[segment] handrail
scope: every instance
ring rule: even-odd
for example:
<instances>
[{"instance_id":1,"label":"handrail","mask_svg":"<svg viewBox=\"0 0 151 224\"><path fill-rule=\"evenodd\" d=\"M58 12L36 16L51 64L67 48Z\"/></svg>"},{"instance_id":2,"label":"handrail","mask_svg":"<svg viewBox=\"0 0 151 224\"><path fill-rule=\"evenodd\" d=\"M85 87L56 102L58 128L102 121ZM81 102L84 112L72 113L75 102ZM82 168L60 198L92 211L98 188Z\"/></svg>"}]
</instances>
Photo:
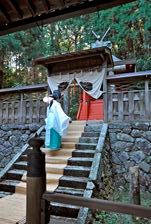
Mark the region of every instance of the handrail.
<instances>
[{"instance_id":1,"label":"handrail","mask_svg":"<svg viewBox=\"0 0 151 224\"><path fill-rule=\"evenodd\" d=\"M147 71L134 72L130 73L125 73L121 74L113 75L110 76L110 75L106 77L106 80L113 80L120 79L135 78L144 77L151 76L151 70L147 70Z\"/></svg>"},{"instance_id":2,"label":"handrail","mask_svg":"<svg viewBox=\"0 0 151 224\"><path fill-rule=\"evenodd\" d=\"M148 218L151 219L151 208L149 208L137 205L127 204L122 203L118 202L115 202L107 200L102 200L94 198L83 198L83 197L67 195L59 193L49 192L47 191L43 194L42 199L53 202L68 204L76 206L85 207L92 209L104 210L104 211L120 213L127 214L144 218Z\"/></svg>"},{"instance_id":3,"label":"handrail","mask_svg":"<svg viewBox=\"0 0 151 224\"><path fill-rule=\"evenodd\" d=\"M27 200L28 204L27 209L27 220L33 219L33 224L42 224L47 223L46 220L48 220L48 202L54 202L71 205L92 209L102 210L110 212L113 212L127 214L134 216L151 219L151 208L145 207L138 205L119 203L121 202L115 202L108 200L103 200L95 198L82 197L67 195L59 193L46 191L46 177L45 168L44 163L45 165L45 158L41 159L42 153L40 148L43 143L42 139L38 138L32 139L30 146L33 146L33 149L28 157L28 161L30 161L28 164L27 187ZM103 137L106 133L106 126L102 132ZM36 189L38 185L38 190Z\"/></svg>"},{"instance_id":4,"label":"handrail","mask_svg":"<svg viewBox=\"0 0 151 224\"><path fill-rule=\"evenodd\" d=\"M0 173L0 179L4 178L3 177L8 171L12 166L19 158L24 152L28 149L29 145L27 142L22 148L10 161L6 166ZM44 126L42 126L35 132L37 133L35 133L31 136L31 138L36 136L34 135L38 135L38 137L43 130L44 128Z\"/></svg>"},{"instance_id":5,"label":"handrail","mask_svg":"<svg viewBox=\"0 0 151 224\"><path fill-rule=\"evenodd\" d=\"M15 93L22 92L37 91L41 90L45 89L43 90L47 89L48 85L46 84L35 84L37 85L32 85L24 86L16 87L8 88L0 89L0 94L5 93L11 93L9 92L13 93L13 92Z\"/></svg>"}]
</instances>

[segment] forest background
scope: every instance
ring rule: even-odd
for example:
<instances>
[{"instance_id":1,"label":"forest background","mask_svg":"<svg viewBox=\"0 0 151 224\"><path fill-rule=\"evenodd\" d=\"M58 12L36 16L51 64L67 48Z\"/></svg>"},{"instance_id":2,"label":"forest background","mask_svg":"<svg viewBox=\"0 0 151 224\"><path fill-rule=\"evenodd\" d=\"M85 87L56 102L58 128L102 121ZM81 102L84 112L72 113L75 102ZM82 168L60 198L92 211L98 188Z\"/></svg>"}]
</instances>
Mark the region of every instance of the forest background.
<instances>
[{"instance_id":1,"label":"forest background","mask_svg":"<svg viewBox=\"0 0 151 224\"><path fill-rule=\"evenodd\" d=\"M151 0L137 0L137 1L110 9L100 11L90 14L84 15L66 20L61 21L48 25L41 25L39 24L34 28L0 37L0 87L2 88L27 85L35 83L42 83L46 82L46 75L47 73L45 69L41 67L34 66L32 62L35 58L52 55L76 51L83 49L87 49L91 48L91 44L95 42L95 38L92 33L92 29L98 35L102 37L106 30L110 27L110 29L104 41L109 40L112 42L112 53L116 56L122 59L136 59L137 71L144 70L151 70Z\"/></svg>"}]
</instances>

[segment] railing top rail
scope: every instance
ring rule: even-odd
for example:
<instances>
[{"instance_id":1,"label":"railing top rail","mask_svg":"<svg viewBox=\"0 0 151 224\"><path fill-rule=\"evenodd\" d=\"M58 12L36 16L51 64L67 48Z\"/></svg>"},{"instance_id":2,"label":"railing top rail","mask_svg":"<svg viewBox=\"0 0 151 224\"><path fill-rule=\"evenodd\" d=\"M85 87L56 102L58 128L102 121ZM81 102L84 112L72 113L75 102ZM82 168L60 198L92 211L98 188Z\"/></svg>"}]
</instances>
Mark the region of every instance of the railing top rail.
<instances>
[{"instance_id":1,"label":"railing top rail","mask_svg":"<svg viewBox=\"0 0 151 224\"><path fill-rule=\"evenodd\" d=\"M129 93L136 93L140 92L144 93L146 91L144 90L140 90L142 89L138 90L140 89L136 90L123 90L119 91L121 90L117 91L116 90L114 91L115 90L111 91L113 90L108 91L108 94L116 94ZM150 90L147 91L150 92L151 92L151 88Z\"/></svg>"},{"instance_id":2,"label":"railing top rail","mask_svg":"<svg viewBox=\"0 0 151 224\"><path fill-rule=\"evenodd\" d=\"M31 85L19 87L15 87L11 88L0 89L0 94L9 93L24 92L33 91L37 91L45 89L47 89L48 85L46 84L37 84L35 85Z\"/></svg>"},{"instance_id":3,"label":"railing top rail","mask_svg":"<svg viewBox=\"0 0 151 224\"><path fill-rule=\"evenodd\" d=\"M129 64L136 64L136 59L124 59L126 60L122 60L114 61L114 66L124 65Z\"/></svg>"},{"instance_id":4,"label":"railing top rail","mask_svg":"<svg viewBox=\"0 0 151 224\"><path fill-rule=\"evenodd\" d=\"M114 75L108 76L105 78L108 80L112 80L123 79L131 78L135 78L139 77L137 78L146 77L151 77L151 70L147 70L149 71L143 71L130 73L126 73Z\"/></svg>"},{"instance_id":5,"label":"railing top rail","mask_svg":"<svg viewBox=\"0 0 151 224\"><path fill-rule=\"evenodd\" d=\"M102 200L94 198L86 198L75 196L67 195L51 192L45 192L42 198L45 200L54 202L68 204L83 207L87 207L91 209L95 209L102 210L110 212L113 212L127 214L145 218L147 218L151 219L151 208L149 208L137 205L128 204L124 204L119 202L115 202L107 200Z\"/></svg>"},{"instance_id":6,"label":"railing top rail","mask_svg":"<svg viewBox=\"0 0 151 224\"><path fill-rule=\"evenodd\" d=\"M28 149L29 145L28 143L24 145L21 149L10 161L7 165L0 173L0 179L3 178L3 177L8 171L12 166L19 158L27 149ZM43 131L45 127L44 125L40 127L36 132L37 133L32 134L31 138L36 136L37 135L39 136L42 131Z\"/></svg>"}]
</instances>

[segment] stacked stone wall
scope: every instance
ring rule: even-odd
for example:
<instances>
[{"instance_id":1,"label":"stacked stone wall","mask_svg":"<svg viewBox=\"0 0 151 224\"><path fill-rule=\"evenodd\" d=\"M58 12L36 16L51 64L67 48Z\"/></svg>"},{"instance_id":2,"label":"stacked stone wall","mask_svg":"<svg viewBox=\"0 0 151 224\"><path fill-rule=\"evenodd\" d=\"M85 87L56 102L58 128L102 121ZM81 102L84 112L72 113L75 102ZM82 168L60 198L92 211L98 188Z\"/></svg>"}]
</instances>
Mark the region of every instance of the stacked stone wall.
<instances>
[{"instance_id":1,"label":"stacked stone wall","mask_svg":"<svg viewBox=\"0 0 151 224\"><path fill-rule=\"evenodd\" d=\"M115 123L109 124L109 136L111 148L111 154L112 170L114 177L115 184L119 186L123 186L127 183L129 182L129 168L135 166L139 166L140 170L140 181L141 185L145 190L149 190L151 193L151 122L139 122L125 123L121 122L123 123Z\"/></svg>"},{"instance_id":2,"label":"stacked stone wall","mask_svg":"<svg viewBox=\"0 0 151 224\"><path fill-rule=\"evenodd\" d=\"M32 134L36 132L40 126L39 124L32 124L28 125L0 125L0 172L8 163L21 149L28 141L28 140L32 135Z\"/></svg>"}]
</instances>

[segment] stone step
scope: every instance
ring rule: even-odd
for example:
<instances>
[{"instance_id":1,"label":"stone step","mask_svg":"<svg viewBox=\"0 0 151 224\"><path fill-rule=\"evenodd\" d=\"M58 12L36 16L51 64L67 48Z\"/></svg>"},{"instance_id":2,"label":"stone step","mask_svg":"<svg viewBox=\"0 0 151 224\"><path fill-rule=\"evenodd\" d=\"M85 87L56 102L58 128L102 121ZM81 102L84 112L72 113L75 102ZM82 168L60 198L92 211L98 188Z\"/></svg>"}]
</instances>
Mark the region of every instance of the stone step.
<instances>
[{"instance_id":1,"label":"stone step","mask_svg":"<svg viewBox=\"0 0 151 224\"><path fill-rule=\"evenodd\" d=\"M76 143L79 142L79 136L73 135L75 136L70 136L72 135L68 136L62 138L62 142L66 143L67 142L72 142Z\"/></svg>"},{"instance_id":2,"label":"stone step","mask_svg":"<svg viewBox=\"0 0 151 224\"><path fill-rule=\"evenodd\" d=\"M78 124L82 125L85 125L86 124L86 120L72 120L72 123L69 125L80 125Z\"/></svg>"},{"instance_id":3,"label":"stone step","mask_svg":"<svg viewBox=\"0 0 151 224\"><path fill-rule=\"evenodd\" d=\"M66 176L62 176L59 180L59 186L68 187L76 188L80 189L84 189L86 186L88 179L89 178L84 177L80 177Z\"/></svg>"},{"instance_id":4,"label":"stone step","mask_svg":"<svg viewBox=\"0 0 151 224\"><path fill-rule=\"evenodd\" d=\"M81 177L88 177L90 172L90 167L82 166L69 166L69 165L65 167L64 170L63 174L66 176L70 176Z\"/></svg>"},{"instance_id":5,"label":"stone step","mask_svg":"<svg viewBox=\"0 0 151 224\"><path fill-rule=\"evenodd\" d=\"M51 184L57 184L58 186L59 180L62 176L62 174L58 174L48 173L46 175L46 181L48 185Z\"/></svg>"},{"instance_id":6,"label":"stone step","mask_svg":"<svg viewBox=\"0 0 151 224\"><path fill-rule=\"evenodd\" d=\"M63 156L68 157L66 156L71 157L72 156L72 152L76 149L68 149L70 148L66 149L61 149L56 151L52 151L48 150L50 149L44 148L41 150L47 155L45 156L52 157L59 156Z\"/></svg>"},{"instance_id":7,"label":"stone step","mask_svg":"<svg viewBox=\"0 0 151 224\"><path fill-rule=\"evenodd\" d=\"M102 125L104 121L102 120L87 120L86 123L86 125L100 125L101 124Z\"/></svg>"},{"instance_id":8,"label":"stone step","mask_svg":"<svg viewBox=\"0 0 151 224\"><path fill-rule=\"evenodd\" d=\"M27 154L26 154L24 155L23 155L19 158L21 162L22 161L27 161Z\"/></svg>"},{"instance_id":9,"label":"stone step","mask_svg":"<svg viewBox=\"0 0 151 224\"><path fill-rule=\"evenodd\" d=\"M68 187L64 187L58 186L58 187L55 191L55 192L60 193L67 194L75 196L83 196L84 192L84 189L77 189Z\"/></svg>"},{"instance_id":10,"label":"stone step","mask_svg":"<svg viewBox=\"0 0 151 224\"><path fill-rule=\"evenodd\" d=\"M65 217L76 218L78 214L80 207L76 206L70 205L59 203L51 202L50 205L50 214L56 216L61 216Z\"/></svg>"},{"instance_id":11,"label":"stone step","mask_svg":"<svg viewBox=\"0 0 151 224\"><path fill-rule=\"evenodd\" d=\"M19 161L15 163L14 162L13 169L15 169L27 170L27 161Z\"/></svg>"},{"instance_id":12,"label":"stone step","mask_svg":"<svg viewBox=\"0 0 151 224\"><path fill-rule=\"evenodd\" d=\"M66 164L68 159L71 157L65 156L50 156L52 157L46 156L46 163L49 164Z\"/></svg>"},{"instance_id":13,"label":"stone step","mask_svg":"<svg viewBox=\"0 0 151 224\"><path fill-rule=\"evenodd\" d=\"M69 156L56 156L51 154L51 156L46 155L45 159L48 164L50 163L51 165L51 163L56 164L66 164L69 157L70 158ZM21 155L21 161L27 161L27 155L23 155L22 157Z\"/></svg>"},{"instance_id":14,"label":"stone step","mask_svg":"<svg viewBox=\"0 0 151 224\"><path fill-rule=\"evenodd\" d=\"M50 215L50 220L48 224L77 224L77 219L64 217L58 216L56 216Z\"/></svg>"},{"instance_id":15,"label":"stone step","mask_svg":"<svg viewBox=\"0 0 151 224\"><path fill-rule=\"evenodd\" d=\"M13 193L15 192L15 188L17 185L18 184L21 182L17 180L4 180L0 182L0 191L10 192Z\"/></svg>"},{"instance_id":16,"label":"stone step","mask_svg":"<svg viewBox=\"0 0 151 224\"><path fill-rule=\"evenodd\" d=\"M26 194L26 188L27 190L26 182L24 182L20 181L20 182L15 188L15 193Z\"/></svg>"},{"instance_id":17,"label":"stone step","mask_svg":"<svg viewBox=\"0 0 151 224\"><path fill-rule=\"evenodd\" d=\"M79 135L76 136L75 133L72 137L72 135L67 135L67 136L62 138L62 145L68 144L67 145L67 147L65 146L66 147L62 146L62 148L68 148L68 145L71 145L69 144L73 145L74 148L75 142L76 144L79 140ZM39 137L44 140L45 140L45 137Z\"/></svg>"},{"instance_id":18,"label":"stone step","mask_svg":"<svg viewBox=\"0 0 151 224\"><path fill-rule=\"evenodd\" d=\"M103 126L99 124L97 125L89 125L84 127L84 132L99 132L100 134L102 127Z\"/></svg>"},{"instance_id":19,"label":"stone step","mask_svg":"<svg viewBox=\"0 0 151 224\"><path fill-rule=\"evenodd\" d=\"M93 144L97 144L98 143L98 139L100 138L96 137L80 137L79 139L79 143L85 143L90 144L88 143Z\"/></svg>"},{"instance_id":20,"label":"stone step","mask_svg":"<svg viewBox=\"0 0 151 224\"><path fill-rule=\"evenodd\" d=\"M13 194L10 192L0 191L0 198L3 198L7 196Z\"/></svg>"},{"instance_id":21,"label":"stone step","mask_svg":"<svg viewBox=\"0 0 151 224\"><path fill-rule=\"evenodd\" d=\"M46 186L46 190L50 192L54 192L58 186L58 182L57 184L47 184Z\"/></svg>"},{"instance_id":22,"label":"stone step","mask_svg":"<svg viewBox=\"0 0 151 224\"><path fill-rule=\"evenodd\" d=\"M87 143L89 144L85 143L79 143L75 145L76 150L77 149L81 149L85 150L86 149L95 150L97 145L98 144Z\"/></svg>"},{"instance_id":23,"label":"stone step","mask_svg":"<svg viewBox=\"0 0 151 224\"><path fill-rule=\"evenodd\" d=\"M16 180L21 180L22 176L27 173L27 171L19 169L11 169L13 170L9 170L6 175L5 177L8 179L10 179L13 180L11 179Z\"/></svg>"},{"instance_id":24,"label":"stone step","mask_svg":"<svg viewBox=\"0 0 151 224\"><path fill-rule=\"evenodd\" d=\"M72 148L71 149L75 148L75 142L63 142L62 140L61 148L64 149L64 148L66 149L70 148L68 149Z\"/></svg>"},{"instance_id":25,"label":"stone step","mask_svg":"<svg viewBox=\"0 0 151 224\"><path fill-rule=\"evenodd\" d=\"M68 137L73 136L81 136L82 131L80 129L79 131L77 127L75 130L71 130L67 133L66 137L67 137L70 136Z\"/></svg>"},{"instance_id":26,"label":"stone step","mask_svg":"<svg viewBox=\"0 0 151 224\"><path fill-rule=\"evenodd\" d=\"M40 137L44 137L46 132L44 129L40 134Z\"/></svg>"},{"instance_id":27,"label":"stone step","mask_svg":"<svg viewBox=\"0 0 151 224\"><path fill-rule=\"evenodd\" d=\"M67 142L65 141L70 142L71 142L74 141L72 142L76 141L76 143L79 138L80 137L81 137L82 132L79 130L80 131L76 130L74 131L72 131L68 132L66 136L62 138L62 141ZM40 139L41 137L44 141L45 139L45 134L44 136L40 136Z\"/></svg>"},{"instance_id":28,"label":"stone step","mask_svg":"<svg viewBox=\"0 0 151 224\"><path fill-rule=\"evenodd\" d=\"M72 157L70 158L69 158L67 163L68 165L79 166L85 166L90 167L92 163L93 159L93 158L78 157Z\"/></svg>"},{"instance_id":29,"label":"stone step","mask_svg":"<svg viewBox=\"0 0 151 224\"><path fill-rule=\"evenodd\" d=\"M59 180L62 176L62 174L56 174L50 173L46 173L46 178L47 184L54 184L58 185ZM26 182L27 180L27 176L25 175L23 175L22 180L21 178L22 182Z\"/></svg>"},{"instance_id":30,"label":"stone step","mask_svg":"<svg viewBox=\"0 0 151 224\"><path fill-rule=\"evenodd\" d=\"M20 182L15 188L15 194L16 192L22 194L26 194L26 182ZM51 183L50 185L50 183L46 185L47 192L48 191L54 191L58 186L58 182L57 184L55 183Z\"/></svg>"},{"instance_id":31,"label":"stone step","mask_svg":"<svg viewBox=\"0 0 151 224\"><path fill-rule=\"evenodd\" d=\"M100 134L100 132L83 132L81 135L81 137L91 137L89 138L94 137L98 138L97 137L99 138Z\"/></svg>"},{"instance_id":32,"label":"stone step","mask_svg":"<svg viewBox=\"0 0 151 224\"><path fill-rule=\"evenodd\" d=\"M58 174L62 174L63 176L63 171L66 166L66 164L56 164L58 163L54 164L46 163L46 172L49 173Z\"/></svg>"},{"instance_id":33,"label":"stone step","mask_svg":"<svg viewBox=\"0 0 151 224\"><path fill-rule=\"evenodd\" d=\"M13 224L18 223L18 221L25 217L26 211L26 196L21 194L11 194L13 195L8 195L8 196L1 199L0 206L0 223L3 224Z\"/></svg>"},{"instance_id":34,"label":"stone step","mask_svg":"<svg viewBox=\"0 0 151 224\"><path fill-rule=\"evenodd\" d=\"M78 128L78 132L79 131L83 132L84 130L84 126L82 125L77 125L79 126L75 125L71 125L73 126L69 126L67 134L68 133L71 131L77 131Z\"/></svg>"},{"instance_id":35,"label":"stone step","mask_svg":"<svg viewBox=\"0 0 151 224\"><path fill-rule=\"evenodd\" d=\"M27 156L27 154L31 152L32 148L30 146L27 151L26 149L25 153L24 151L22 155L23 156ZM19 160L21 158L20 156Z\"/></svg>"},{"instance_id":36,"label":"stone step","mask_svg":"<svg viewBox=\"0 0 151 224\"><path fill-rule=\"evenodd\" d=\"M83 150L76 150L72 152L72 156L75 157L88 157L93 158L94 156L95 150L92 150L87 149Z\"/></svg>"}]
</instances>

